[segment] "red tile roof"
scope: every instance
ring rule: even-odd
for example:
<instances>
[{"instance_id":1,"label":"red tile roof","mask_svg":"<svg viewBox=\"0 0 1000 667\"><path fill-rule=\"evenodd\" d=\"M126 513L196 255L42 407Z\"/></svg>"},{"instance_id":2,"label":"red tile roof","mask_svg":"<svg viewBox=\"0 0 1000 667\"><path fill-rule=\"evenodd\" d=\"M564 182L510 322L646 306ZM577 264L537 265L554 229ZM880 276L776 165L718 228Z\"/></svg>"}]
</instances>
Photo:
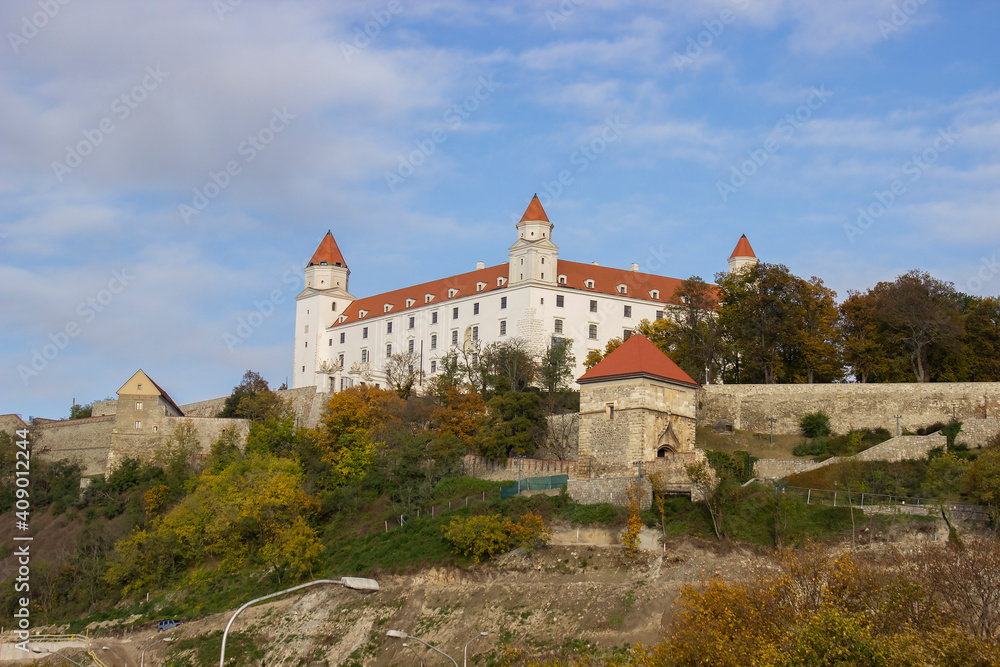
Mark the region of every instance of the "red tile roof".
<instances>
[{"instance_id":1,"label":"red tile roof","mask_svg":"<svg viewBox=\"0 0 1000 667\"><path fill-rule=\"evenodd\" d=\"M536 194L534 195L520 221L541 221L550 222Z\"/></svg>"},{"instance_id":2,"label":"red tile roof","mask_svg":"<svg viewBox=\"0 0 1000 667\"><path fill-rule=\"evenodd\" d=\"M737 244L730 258L739 257L750 257L757 258L745 234L743 234Z\"/></svg>"},{"instance_id":3,"label":"red tile roof","mask_svg":"<svg viewBox=\"0 0 1000 667\"><path fill-rule=\"evenodd\" d=\"M581 384L597 381L645 376L694 387L699 385L648 339L640 334L636 333L577 380Z\"/></svg>"},{"instance_id":4,"label":"red tile roof","mask_svg":"<svg viewBox=\"0 0 1000 667\"><path fill-rule=\"evenodd\" d=\"M480 293L510 288L507 284L501 287L496 284L499 277L508 278L509 265L505 263L482 269L359 299L351 303L342 314L347 316L342 325L360 321L359 311L366 310L371 318L383 315L385 304L392 304L392 314L425 306L425 294L433 294L431 305ZM626 285L624 296L658 303L680 305L680 299L673 296L683 281L678 279L621 269L567 261L557 260L557 275L566 275L566 284L555 285L556 289L571 289L611 295L620 295L618 285ZM481 292L477 292L476 287L479 282L486 283ZM413 305L406 307L406 299L413 299ZM587 287L587 280L593 280L594 287ZM449 296L450 289L458 289L454 296Z\"/></svg>"},{"instance_id":5,"label":"red tile roof","mask_svg":"<svg viewBox=\"0 0 1000 667\"><path fill-rule=\"evenodd\" d=\"M347 267L346 263L334 238L329 230L322 240L307 266L317 265L325 263L329 265Z\"/></svg>"}]
</instances>

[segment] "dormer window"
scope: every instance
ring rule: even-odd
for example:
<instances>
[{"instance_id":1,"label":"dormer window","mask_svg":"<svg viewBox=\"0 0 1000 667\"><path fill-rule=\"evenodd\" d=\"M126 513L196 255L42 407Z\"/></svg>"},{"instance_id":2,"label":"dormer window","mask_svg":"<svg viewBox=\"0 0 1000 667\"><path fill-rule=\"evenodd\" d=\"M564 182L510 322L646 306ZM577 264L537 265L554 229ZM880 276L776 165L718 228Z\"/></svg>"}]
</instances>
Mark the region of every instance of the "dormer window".
<instances>
[{"instance_id":1,"label":"dormer window","mask_svg":"<svg viewBox=\"0 0 1000 667\"><path fill-rule=\"evenodd\" d=\"M690 304L690 297L685 295L680 297L681 302L685 304Z\"/></svg>"},{"instance_id":2,"label":"dormer window","mask_svg":"<svg viewBox=\"0 0 1000 667\"><path fill-rule=\"evenodd\" d=\"M345 314L341 314L338 318L338 323L342 323L346 321L347 317L347 315Z\"/></svg>"},{"instance_id":3,"label":"dormer window","mask_svg":"<svg viewBox=\"0 0 1000 667\"><path fill-rule=\"evenodd\" d=\"M366 317L369 313L369 311L365 310L361 309L363 310L359 310L359 317L362 318Z\"/></svg>"},{"instance_id":4,"label":"dormer window","mask_svg":"<svg viewBox=\"0 0 1000 667\"><path fill-rule=\"evenodd\" d=\"M507 278L503 277L498 277L497 280L497 286L499 287L503 287L507 281Z\"/></svg>"},{"instance_id":5,"label":"dormer window","mask_svg":"<svg viewBox=\"0 0 1000 667\"><path fill-rule=\"evenodd\" d=\"M584 281L585 287L589 289L594 289L595 287L595 281L592 279L588 279Z\"/></svg>"},{"instance_id":6,"label":"dormer window","mask_svg":"<svg viewBox=\"0 0 1000 667\"><path fill-rule=\"evenodd\" d=\"M448 293L448 297L451 298L455 297L458 293L460 291L456 288L449 288Z\"/></svg>"},{"instance_id":7,"label":"dormer window","mask_svg":"<svg viewBox=\"0 0 1000 667\"><path fill-rule=\"evenodd\" d=\"M425 304L430 302L434 299L434 295L429 293L426 293L424 299L425 297Z\"/></svg>"},{"instance_id":8,"label":"dormer window","mask_svg":"<svg viewBox=\"0 0 1000 667\"><path fill-rule=\"evenodd\" d=\"M477 292L481 292L487 285L487 283L483 282L477 282L476 286L476 290Z\"/></svg>"},{"instance_id":9,"label":"dormer window","mask_svg":"<svg viewBox=\"0 0 1000 667\"><path fill-rule=\"evenodd\" d=\"M408 308L412 307L415 303L415 300L411 298L407 298L405 302L405 307Z\"/></svg>"},{"instance_id":10,"label":"dormer window","mask_svg":"<svg viewBox=\"0 0 1000 667\"><path fill-rule=\"evenodd\" d=\"M624 284L620 284L616 286L616 288L619 294L627 294L627 286Z\"/></svg>"},{"instance_id":11,"label":"dormer window","mask_svg":"<svg viewBox=\"0 0 1000 667\"><path fill-rule=\"evenodd\" d=\"M660 296L659 290L654 289L649 291L650 298L654 300L659 300Z\"/></svg>"},{"instance_id":12,"label":"dormer window","mask_svg":"<svg viewBox=\"0 0 1000 667\"><path fill-rule=\"evenodd\" d=\"M560 274L557 279L558 283L558 284L563 285L567 284L567 276L563 274Z\"/></svg>"},{"instance_id":13,"label":"dormer window","mask_svg":"<svg viewBox=\"0 0 1000 667\"><path fill-rule=\"evenodd\" d=\"M384 304L384 313L387 313L391 311L393 307L393 304L387 304Z\"/></svg>"}]
</instances>

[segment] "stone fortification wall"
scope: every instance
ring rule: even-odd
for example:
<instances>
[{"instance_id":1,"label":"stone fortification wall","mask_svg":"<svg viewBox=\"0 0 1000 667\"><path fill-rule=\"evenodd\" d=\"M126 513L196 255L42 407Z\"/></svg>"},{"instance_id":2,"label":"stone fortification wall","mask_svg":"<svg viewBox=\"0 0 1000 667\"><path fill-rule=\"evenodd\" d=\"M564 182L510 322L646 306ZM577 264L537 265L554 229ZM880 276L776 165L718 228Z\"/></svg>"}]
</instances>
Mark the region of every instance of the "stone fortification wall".
<instances>
[{"instance_id":1,"label":"stone fortification wall","mask_svg":"<svg viewBox=\"0 0 1000 667\"><path fill-rule=\"evenodd\" d=\"M495 481L517 480L519 465L521 478L566 475L573 477L576 471L577 461L541 459L522 459L508 458L506 463L471 454L466 454L463 459L463 471L464 475Z\"/></svg>"},{"instance_id":2,"label":"stone fortification wall","mask_svg":"<svg viewBox=\"0 0 1000 667\"><path fill-rule=\"evenodd\" d=\"M898 436L850 457L833 457L821 462L794 460L762 459L755 462L754 475L759 478L770 480L781 479L793 474L798 474L837 463L855 461L898 461L924 458L932 448L945 446L948 438L938 433L923 436Z\"/></svg>"},{"instance_id":3,"label":"stone fortification wall","mask_svg":"<svg viewBox=\"0 0 1000 667\"><path fill-rule=\"evenodd\" d=\"M194 435L198 441L201 456L206 456L212 445L226 428L235 427L238 435L240 445L244 444L249 431L249 421L244 419L172 417L168 416L163 419L157 432L134 433L125 428L117 428L115 433L109 434L110 448L106 448L106 459L101 471L110 474L124 458L137 458L145 460L153 460L158 452L169 448L175 442L174 438L177 428L184 424L190 424L194 430Z\"/></svg>"},{"instance_id":4,"label":"stone fortification wall","mask_svg":"<svg viewBox=\"0 0 1000 667\"><path fill-rule=\"evenodd\" d=\"M40 422L32 427L33 447L35 454L49 461L65 459L78 463L83 467L83 476L101 474L105 471L105 465L111 441L111 434L115 420L115 416L101 416L82 419Z\"/></svg>"},{"instance_id":5,"label":"stone fortification wall","mask_svg":"<svg viewBox=\"0 0 1000 667\"><path fill-rule=\"evenodd\" d=\"M628 477L609 477L590 479L570 479L567 488L567 494L577 502L584 504L607 503L623 507L627 505L627 491L638 480L635 475ZM640 507L644 510L652 506L652 487L648 478L643 477L640 488L641 492Z\"/></svg>"},{"instance_id":6,"label":"stone fortification wall","mask_svg":"<svg viewBox=\"0 0 1000 667\"><path fill-rule=\"evenodd\" d=\"M92 416L97 417L97 416L114 415L116 414L118 401L117 399L103 399L105 400L94 401L92 404Z\"/></svg>"},{"instance_id":7,"label":"stone fortification wall","mask_svg":"<svg viewBox=\"0 0 1000 667\"><path fill-rule=\"evenodd\" d=\"M280 398L291 402L292 409L299 418L302 425L308 428L315 428L319 423L324 408L331 395L327 393L317 393L316 388L312 387L303 387L286 390L279 390L275 392ZM223 409L226 397L221 397L179 406L186 416L193 417L214 417Z\"/></svg>"},{"instance_id":8,"label":"stone fortification wall","mask_svg":"<svg viewBox=\"0 0 1000 667\"><path fill-rule=\"evenodd\" d=\"M954 414L958 420L1000 418L1000 383L880 383L876 384L812 384L738 385L708 385L699 390L698 426L710 426L720 419L733 421L734 428L764 433L769 431L768 417L777 419L774 428L775 433L798 434L801 416L821 410L830 416L832 429L837 433L844 433L853 428L886 428L891 434L896 432L895 415L901 415L899 427L911 431L938 422L949 422Z\"/></svg>"},{"instance_id":9,"label":"stone fortification wall","mask_svg":"<svg viewBox=\"0 0 1000 667\"><path fill-rule=\"evenodd\" d=\"M962 430L957 437L956 442L964 443L972 447L982 447L986 445L989 439L1000 432L1000 419L967 419L962 420Z\"/></svg>"},{"instance_id":10,"label":"stone fortification wall","mask_svg":"<svg viewBox=\"0 0 1000 667\"><path fill-rule=\"evenodd\" d=\"M18 415L12 414L6 414L4 415L0 415L0 431L9 433L13 437L15 437L15 432L20 429L28 428L29 425L21 419Z\"/></svg>"}]
</instances>

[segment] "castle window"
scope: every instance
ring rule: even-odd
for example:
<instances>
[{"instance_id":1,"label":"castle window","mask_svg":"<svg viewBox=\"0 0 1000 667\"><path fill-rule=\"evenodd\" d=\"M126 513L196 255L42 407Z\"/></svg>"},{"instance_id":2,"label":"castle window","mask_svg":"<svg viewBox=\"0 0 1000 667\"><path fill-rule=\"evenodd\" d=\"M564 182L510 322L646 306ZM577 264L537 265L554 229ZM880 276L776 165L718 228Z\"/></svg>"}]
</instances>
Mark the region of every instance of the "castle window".
<instances>
[{"instance_id":1,"label":"castle window","mask_svg":"<svg viewBox=\"0 0 1000 667\"><path fill-rule=\"evenodd\" d=\"M506 309L507 307L507 297L506 296L502 297L501 296L500 307L502 309Z\"/></svg>"},{"instance_id":2,"label":"castle window","mask_svg":"<svg viewBox=\"0 0 1000 667\"><path fill-rule=\"evenodd\" d=\"M368 363L369 359L369 353L368 349L362 349L361 354L361 359L362 363Z\"/></svg>"},{"instance_id":3,"label":"castle window","mask_svg":"<svg viewBox=\"0 0 1000 667\"><path fill-rule=\"evenodd\" d=\"M507 331L507 324L505 320L501 320L503 321L500 321L500 335L502 336L506 335Z\"/></svg>"},{"instance_id":4,"label":"castle window","mask_svg":"<svg viewBox=\"0 0 1000 667\"><path fill-rule=\"evenodd\" d=\"M342 368L344 367L345 361L345 356L344 354L340 354L338 358L338 365Z\"/></svg>"},{"instance_id":5,"label":"castle window","mask_svg":"<svg viewBox=\"0 0 1000 667\"><path fill-rule=\"evenodd\" d=\"M664 317L664 311L660 310L658 310L655 315L655 319L658 320L662 320Z\"/></svg>"},{"instance_id":6,"label":"castle window","mask_svg":"<svg viewBox=\"0 0 1000 667\"><path fill-rule=\"evenodd\" d=\"M476 288L477 292L481 292L486 287L487 283L483 282L479 281L481 282L477 282Z\"/></svg>"},{"instance_id":7,"label":"castle window","mask_svg":"<svg viewBox=\"0 0 1000 667\"><path fill-rule=\"evenodd\" d=\"M434 296L433 294L428 293L426 294L425 295L425 304L429 303L433 300Z\"/></svg>"},{"instance_id":8,"label":"castle window","mask_svg":"<svg viewBox=\"0 0 1000 667\"><path fill-rule=\"evenodd\" d=\"M593 289L595 286L595 281L592 279L588 279L584 281L584 283L586 288Z\"/></svg>"},{"instance_id":9,"label":"castle window","mask_svg":"<svg viewBox=\"0 0 1000 667\"><path fill-rule=\"evenodd\" d=\"M433 324L437 324L438 322L438 313L439 312L435 311L431 313L431 323Z\"/></svg>"},{"instance_id":10,"label":"castle window","mask_svg":"<svg viewBox=\"0 0 1000 667\"><path fill-rule=\"evenodd\" d=\"M430 340L430 348L432 349L436 349L437 347L437 334L432 334Z\"/></svg>"},{"instance_id":11,"label":"castle window","mask_svg":"<svg viewBox=\"0 0 1000 667\"><path fill-rule=\"evenodd\" d=\"M359 310L359 317L362 318L366 317L369 312L368 310Z\"/></svg>"},{"instance_id":12,"label":"castle window","mask_svg":"<svg viewBox=\"0 0 1000 667\"><path fill-rule=\"evenodd\" d=\"M152 432L158 432L158 426L154 425L152 430L154 431Z\"/></svg>"},{"instance_id":13,"label":"castle window","mask_svg":"<svg viewBox=\"0 0 1000 667\"><path fill-rule=\"evenodd\" d=\"M451 298L455 297L458 293L460 291L456 288L450 288L448 291L448 297Z\"/></svg>"},{"instance_id":14,"label":"castle window","mask_svg":"<svg viewBox=\"0 0 1000 667\"><path fill-rule=\"evenodd\" d=\"M631 318L632 316L632 307L629 305L625 305L624 308L624 317L627 318Z\"/></svg>"},{"instance_id":15,"label":"castle window","mask_svg":"<svg viewBox=\"0 0 1000 667\"><path fill-rule=\"evenodd\" d=\"M304 344L304 347L308 348L308 341L307 340Z\"/></svg>"},{"instance_id":16,"label":"castle window","mask_svg":"<svg viewBox=\"0 0 1000 667\"><path fill-rule=\"evenodd\" d=\"M368 327L364 327L362 333L362 337L363 339L367 339L368 337Z\"/></svg>"},{"instance_id":17,"label":"castle window","mask_svg":"<svg viewBox=\"0 0 1000 667\"><path fill-rule=\"evenodd\" d=\"M392 331L392 324L393 324L390 320L387 324L386 333L391 335Z\"/></svg>"},{"instance_id":18,"label":"castle window","mask_svg":"<svg viewBox=\"0 0 1000 667\"><path fill-rule=\"evenodd\" d=\"M437 369L437 362L436 360L432 360L430 366L431 373L436 373Z\"/></svg>"},{"instance_id":19,"label":"castle window","mask_svg":"<svg viewBox=\"0 0 1000 667\"><path fill-rule=\"evenodd\" d=\"M137 401L139 402L136 402L135 409L137 410L141 410L143 409L143 405L141 401Z\"/></svg>"},{"instance_id":20,"label":"castle window","mask_svg":"<svg viewBox=\"0 0 1000 667\"><path fill-rule=\"evenodd\" d=\"M624 284L618 284L616 288L619 294L627 294L627 286Z\"/></svg>"},{"instance_id":21,"label":"castle window","mask_svg":"<svg viewBox=\"0 0 1000 667\"><path fill-rule=\"evenodd\" d=\"M453 311L453 319L458 319L459 315L459 308L454 306Z\"/></svg>"},{"instance_id":22,"label":"castle window","mask_svg":"<svg viewBox=\"0 0 1000 667\"><path fill-rule=\"evenodd\" d=\"M340 343L343 344L345 343L346 337L346 332L341 332L340 335Z\"/></svg>"},{"instance_id":23,"label":"castle window","mask_svg":"<svg viewBox=\"0 0 1000 667\"><path fill-rule=\"evenodd\" d=\"M545 262L545 258L543 256L541 259L541 263L543 266Z\"/></svg>"},{"instance_id":24,"label":"castle window","mask_svg":"<svg viewBox=\"0 0 1000 667\"><path fill-rule=\"evenodd\" d=\"M595 324L589 324L589 338L595 340L598 338L597 325Z\"/></svg>"},{"instance_id":25,"label":"castle window","mask_svg":"<svg viewBox=\"0 0 1000 667\"><path fill-rule=\"evenodd\" d=\"M393 306L392 304L384 304L384 313L387 313L391 311Z\"/></svg>"},{"instance_id":26,"label":"castle window","mask_svg":"<svg viewBox=\"0 0 1000 667\"><path fill-rule=\"evenodd\" d=\"M556 319L554 323L554 332L558 334L563 334L563 319Z\"/></svg>"},{"instance_id":27,"label":"castle window","mask_svg":"<svg viewBox=\"0 0 1000 667\"><path fill-rule=\"evenodd\" d=\"M452 341L451 341L453 346L457 346L458 344L458 330L453 330L452 333Z\"/></svg>"},{"instance_id":28,"label":"castle window","mask_svg":"<svg viewBox=\"0 0 1000 667\"><path fill-rule=\"evenodd\" d=\"M473 309L474 315L478 315L480 311L480 305L478 302L473 304Z\"/></svg>"},{"instance_id":29,"label":"castle window","mask_svg":"<svg viewBox=\"0 0 1000 667\"><path fill-rule=\"evenodd\" d=\"M334 339L330 338L332 339L328 339L328 346L332 346L332 340ZM343 342L342 340L341 342Z\"/></svg>"},{"instance_id":30,"label":"castle window","mask_svg":"<svg viewBox=\"0 0 1000 667\"><path fill-rule=\"evenodd\" d=\"M413 329L415 326L415 318L416 317L413 316L409 317L408 326L409 329Z\"/></svg>"},{"instance_id":31,"label":"castle window","mask_svg":"<svg viewBox=\"0 0 1000 667\"><path fill-rule=\"evenodd\" d=\"M557 282L562 285L568 284L567 283L567 276L565 275L559 275L557 278Z\"/></svg>"},{"instance_id":32,"label":"castle window","mask_svg":"<svg viewBox=\"0 0 1000 667\"><path fill-rule=\"evenodd\" d=\"M594 313L598 312L598 301L596 300L590 300L590 312L594 312Z\"/></svg>"},{"instance_id":33,"label":"castle window","mask_svg":"<svg viewBox=\"0 0 1000 667\"><path fill-rule=\"evenodd\" d=\"M304 333L308 333L308 324L304 326Z\"/></svg>"},{"instance_id":34,"label":"castle window","mask_svg":"<svg viewBox=\"0 0 1000 667\"><path fill-rule=\"evenodd\" d=\"M556 298L556 306L562 308L560 307L564 307L564 295L557 295Z\"/></svg>"},{"instance_id":35,"label":"castle window","mask_svg":"<svg viewBox=\"0 0 1000 667\"><path fill-rule=\"evenodd\" d=\"M690 304L690 297L685 295L681 297L681 302L685 304Z\"/></svg>"},{"instance_id":36,"label":"castle window","mask_svg":"<svg viewBox=\"0 0 1000 667\"><path fill-rule=\"evenodd\" d=\"M386 357L389 358L392 356L392 344L390 343L386 345Z\"/></svg>"},{"instance_id":37,"label":"castle window","mask_svg":"<svg viewBox=\"0 0 1000 667\"><path fill-rule=\"evenodd\" d=\"M137 386L137 390L142 390L142 385L140 382Z\"/></svg>"},{"instance_id":38,"label":"castle window","mask_svg":"<svg viewBox=\"0 0 1000 667\"><path fill-rule=\"evenodd\" d=\"M504 277L498 277L497 280L497 286L500 287L504 286L507 281L508 280Z\"/></svg>"},{"instance_id":39,"label":"castle window","mask_svg":"<svg viewBox=\"0 0 1000 667\"><path fill-rule=\"evenodd\" d=\"M331 305L331 310L334 312L336 312L337 308L336 307L336 302L332 302Z\"/></svg>"},{"instance_id":40,"label":"castle window","mask_svg":"<svg viewBox=\"0 0 1000 667\"><path fill-rule=\"evenodd\" d=\"M414 351L414 341L415 340L411 339L408 342L408 352L413 353Z\"/></svg>"},{"instance_id":41,"label":"castle window","mask_svg":"<svg viewBox=\"0 0 1000 667\"><path fill-rule=\"evenodd\" d=\"M633 332L632 330L625 330L623 331L623 335L622 337L623 341L627 340L632 336Z\"/></svg>"},{"instance_id":42,"label":"castle window","mask_svg":"<svg viewBox=\"0 0 1000 667\"><path fill-rule=\"evenodd\" d=\"M135 421L134 424L134 428L137 429L141 429L141 421Z\"/></svg>"},{"instance_id":43,"label":"castle window","mask_svg":"<svg viewBox=\"0 0 1000 667\"><path fill-rule=\"evenodd\" d=\"M659 295L659 290L649 290L650 297L655 300L659 300L660 296Z\"/></svg>"},{"instance_id":44,"label":"castle window","mask_svg":"<svg viewBox=\"0 0 1000 667\"><path fill-rule=\"evenodd\" d=\"M415 304L415 300L411 298L407 298L405 302L407 308L411 307Z\"/></svg>"},{"instance_id":45,"label":"castle window","mask_svg":"<svg viewBox=\"0 0 1000 667\"><path fill-rule=\"evenodd\" d=\"M613 420L615 411L614 403L607 403L606 406L606 415L608 420Z\"/></svg>"},{"instance_id":46,"label":"castle window","mask_svg":"<svg viewBox=\"0 0 1000 667\"><path fill-rule=\"evenodd\" d=\"M303 364L302 369L303 374L305 371L305 367Z\"/></svg>"},{"instance_id":47,"label":"castle window","mask_svg":"<svg viewBox=\"0 0 1000 667\"><path fill-rule=\"evenodd\" d=\"M472 340L474 341L478 341L479 337L479 328L478 326L474 326L473 328L472 326Z\"/></svg>"}]
</instances>

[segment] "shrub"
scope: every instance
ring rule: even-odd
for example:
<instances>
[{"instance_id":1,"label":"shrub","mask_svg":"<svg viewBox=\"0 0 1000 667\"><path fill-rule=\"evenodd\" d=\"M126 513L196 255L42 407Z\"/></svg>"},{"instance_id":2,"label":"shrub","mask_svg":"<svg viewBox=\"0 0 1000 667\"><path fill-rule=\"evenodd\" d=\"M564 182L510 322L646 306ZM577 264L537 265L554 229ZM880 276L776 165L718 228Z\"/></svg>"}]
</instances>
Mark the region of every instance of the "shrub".
<instances>
[{"instance_id":1,"label":"shrub","mask_svg":"<svg viewBox=\"0 0 1000 667\"><path fill-rule=\"evenodd\" d=\"M827 436L831 434L829 416L821 411L804 415L800 421L800 428L806 436L811 438Z\"/></svg>"},{"instance_id":2,"label":"shrub","mask_svg":"<svg viewBox=\"0 0 1000 667\"><path fill-rule=\"evenodd\" d=\"M793 450L793 455L798 456L824 456L827 452L827 441L823 438L816 438L812 443L804 443L795 447Z\"/></svg>"}]
</instances>

